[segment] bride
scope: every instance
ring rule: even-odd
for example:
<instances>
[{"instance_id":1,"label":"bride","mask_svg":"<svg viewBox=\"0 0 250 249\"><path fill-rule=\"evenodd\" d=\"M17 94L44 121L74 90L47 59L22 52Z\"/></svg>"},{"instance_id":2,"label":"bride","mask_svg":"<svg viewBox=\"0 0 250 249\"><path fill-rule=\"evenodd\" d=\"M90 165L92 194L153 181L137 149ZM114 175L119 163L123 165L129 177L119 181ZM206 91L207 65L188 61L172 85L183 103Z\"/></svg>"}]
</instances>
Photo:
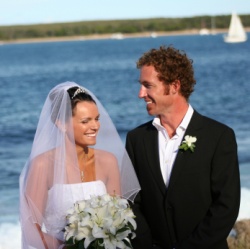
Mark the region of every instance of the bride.
<instances>
[{"instance_id":1,"label":"bride","mask_svg":"<svg viewBox=\"0 0 250 249\"><path fill-rule=\"evenodd\" d=\"M20 218L22 234L22 249L50 249L59 248L63 243L63 229L66 224L66 212L76 201L91 198L91 196L102 195L106 193L113 195L119 195L132 201L140 189L138 181L129 158L122 142L109 116L97 98L88 90L72 82L66 82L56 86L49 92L40 116L30 156L25 165L20 177Z\"/></svg>"}]
</instances>

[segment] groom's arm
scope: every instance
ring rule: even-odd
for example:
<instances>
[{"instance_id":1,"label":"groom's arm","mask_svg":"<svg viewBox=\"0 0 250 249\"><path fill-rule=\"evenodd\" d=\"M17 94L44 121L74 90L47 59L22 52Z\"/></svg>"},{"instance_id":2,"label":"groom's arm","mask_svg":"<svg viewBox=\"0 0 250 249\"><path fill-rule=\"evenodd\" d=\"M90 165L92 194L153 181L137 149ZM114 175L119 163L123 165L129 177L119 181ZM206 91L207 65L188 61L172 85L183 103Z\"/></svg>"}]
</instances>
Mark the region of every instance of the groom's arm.
<instances>
[{"instance_id":1,"label":"groom's arm","mask_svg":"<svg viewBox=\"0 0 250 249\"><path fill-rule=\"evenodd\" d=\"M206 215L187 240L183 241L176 247L178 249L209 248L222 248L218 245L222 245L225 241L237 218L240 204L240 181L238 160L237 151L237 146L234 131L227 127L217 144L212 163L211 180L211 191L213 198L211 205Z\"/></svg>"},{"instance_id":2,"label":"groom's arm","mask_svg":"<svg viewBox=\"0 0 250 249\"><path fill-rule=\"evenodd\" d=\"M136 237L131 241L132 243L133 249L152 249L152 239L150 230L148 225L141 211L140 206L140 193L138 193L133 204L131 204L132 209L136 217L135 220L137 224L137 228L135 232L136 233Z\"/></svg>"}]
</instances>

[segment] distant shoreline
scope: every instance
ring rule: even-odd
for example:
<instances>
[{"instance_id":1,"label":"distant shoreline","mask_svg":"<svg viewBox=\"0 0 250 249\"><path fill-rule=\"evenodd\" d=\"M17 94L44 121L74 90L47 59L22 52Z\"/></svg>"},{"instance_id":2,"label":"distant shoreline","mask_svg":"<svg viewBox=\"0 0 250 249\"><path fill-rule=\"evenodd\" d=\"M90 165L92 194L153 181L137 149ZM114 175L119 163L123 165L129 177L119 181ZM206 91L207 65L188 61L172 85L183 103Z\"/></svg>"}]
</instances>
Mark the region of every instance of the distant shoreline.
<instances>
[{"instance_id":1,"label":"distant shoreline","mask_svg":"<svg viewBox=\"0 0 250 249\"><path fill-rule=\"evenodd\" d=\"M123 34L119 33L111 34L97 34L81 36L75 36L55 37L37 38L21 39L5 41L0 41L0 45L7 44L28 43L52 42L69 41L93 40L106 39L118 39L133 38L137 38L150 37L154 38L162 36L166 36L187 35L196 35L200 34L200 30L198 30L194 29L194 30L177 31L163 32L147 32L139 33ZM228 29L215 29L212 34L217 34L226 33ZM250 29L250 28L249 28L245 30L249 33ZM208 30L210 35L211 31L212 30Z\"/></svg>"}]
</instances>

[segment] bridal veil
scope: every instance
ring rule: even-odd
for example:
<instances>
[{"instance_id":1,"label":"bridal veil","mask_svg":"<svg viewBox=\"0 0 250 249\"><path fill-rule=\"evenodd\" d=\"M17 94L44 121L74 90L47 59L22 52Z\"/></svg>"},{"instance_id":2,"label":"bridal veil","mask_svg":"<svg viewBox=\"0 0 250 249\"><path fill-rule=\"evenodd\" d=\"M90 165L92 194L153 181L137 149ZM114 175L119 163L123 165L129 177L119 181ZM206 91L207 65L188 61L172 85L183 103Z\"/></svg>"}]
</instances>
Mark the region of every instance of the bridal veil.
<instances>
[{"instance_id":1,"label":"bridal veil","mask_svg":"<svg viewBox=\"0 0 250 249\"><path fill-rule=\"evenodd\" d=\"M58 248L57 240L53 236L53 221L51 227L48 220L45 216L48 198L50 198L51 202L49 208L55 219L61 217L56 217L56 209L62 205L65 199L65 192L60 188L55 188L54 192L50 194L50 189L60 185L66 185L70 188L76 184L81 182L77 157L74 142L74 132L71 120L72 114L71 101L67 90L73 86L83 88L74 82L66 82L58 85L50 91L44 103L38 123L30 155L20 175L20 219L22 234L22 249L41 249L45 248L41 237L37 228L38 225L46 236L43 239L52 241L49 249ZM85 89L92 97L96 102L100 116L100 129L97 136L97 141L93 148L111 153L116 157L119 167L121 186L121 196L133 202L134 199L140 188L138 181L131 162L128 156L123 143L110 117L98 99L87 89ZM68 177L70 171L71 177ZM68 139L71 143L67 142Z\"/></svg>"}]
</instances>

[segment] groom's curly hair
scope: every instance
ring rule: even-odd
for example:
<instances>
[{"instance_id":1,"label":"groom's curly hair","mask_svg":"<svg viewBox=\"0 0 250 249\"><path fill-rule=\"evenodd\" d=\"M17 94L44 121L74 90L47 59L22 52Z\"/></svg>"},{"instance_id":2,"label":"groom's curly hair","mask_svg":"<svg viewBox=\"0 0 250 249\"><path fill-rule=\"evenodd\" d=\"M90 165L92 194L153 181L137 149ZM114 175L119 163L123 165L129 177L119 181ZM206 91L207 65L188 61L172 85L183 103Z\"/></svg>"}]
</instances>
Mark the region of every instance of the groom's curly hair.
<instances>
[{"instance_id":1,"label":"groom's curly hair","mask_svg":"<svg viewBox=\"0 0 250 249\"><path fill-rule=\"evenodd\" d=\"M158 73L158 79L163 82L168 86L172 84L175 80L179 80L181 85L180 90L181 95L188 99L191 94L194 90L194 85L197 83L194 77L193 62L191 59L189 59L185 52L177 49L171 46L167 47L161 45L159 49L152 49L142 55L137 62L137 68L139 69L145 66L153 66Z\"/></svg>"}]
</instances>

